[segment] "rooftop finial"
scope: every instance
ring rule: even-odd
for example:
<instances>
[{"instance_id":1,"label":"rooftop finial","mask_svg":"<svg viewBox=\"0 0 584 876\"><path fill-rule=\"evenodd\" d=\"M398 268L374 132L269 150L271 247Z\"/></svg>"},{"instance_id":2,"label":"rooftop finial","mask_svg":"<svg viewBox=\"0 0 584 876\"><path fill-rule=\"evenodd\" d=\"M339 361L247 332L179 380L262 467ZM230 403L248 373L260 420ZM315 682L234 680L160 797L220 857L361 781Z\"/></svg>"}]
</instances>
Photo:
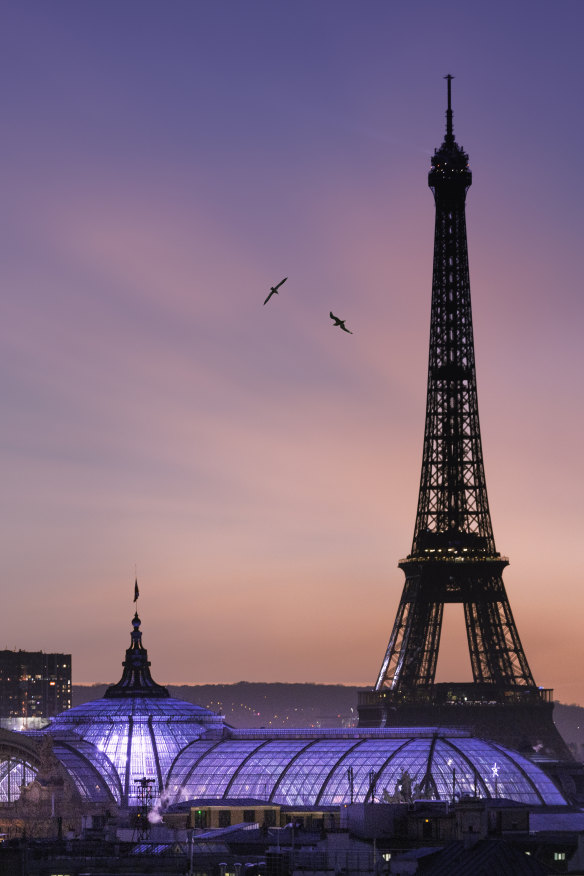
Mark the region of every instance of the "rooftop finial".
<instances>
[{"instance_id":1,"label":"rooftop finial","mask_svg":"<svg viewBox=\"0 0 584 876\"><path fill-rule=\"evenodd\" d=\"M126 659L123 663L123 672L122 677L118 683L109 687L103 695L107 698L144 697L170 697L167 687L158 684L152 679L146 650L142 644L141 621L138 615L137 606L132 621L132 627L130 648L126 649ZM138 583L136 576L134 591L134 603L137 603L139 595Z\"/></svg>"},{"instance_id":2,"label":"rooftop finial","mask_svg":"<svg viewBox=\"0 0 584 876\"><path fill-rule=\"evenodd\" d=\"M444 77L447 81L447 86L448 102L446 114L446 142L450 143L454 142L453 125L453 115L451 103L451 82L454 77L449 74Z\"/></svg>"}]
</instances>

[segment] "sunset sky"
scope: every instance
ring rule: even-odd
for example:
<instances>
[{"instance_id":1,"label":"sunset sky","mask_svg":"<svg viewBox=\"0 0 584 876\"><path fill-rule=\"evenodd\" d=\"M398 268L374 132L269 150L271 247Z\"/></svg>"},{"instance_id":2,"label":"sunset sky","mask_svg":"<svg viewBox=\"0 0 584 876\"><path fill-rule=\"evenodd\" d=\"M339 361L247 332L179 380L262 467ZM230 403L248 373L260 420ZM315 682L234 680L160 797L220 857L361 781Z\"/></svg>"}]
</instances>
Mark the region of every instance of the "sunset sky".
<instances>
[{"instance_id":1,"label":"sunset sky","mask_svg":"<svg viewBox=\"0 0 584 876\"><path fill-rule=\"evenodd\" d=\"M129 637L135 569L140 585L139 613L155 679L163 682L307 681L373 685L387 644L404 581L397 564L411 549L422 454L435 204L426 183L431 155L445 134L446 73L453 73L454 134L469 154L473 180L467 212L479 401L488 490L497 548L511 559L503 578L535 680L565 702L584 704L583 297L583 3L579 0L497 0L487 3L374 0L50 0L23 0L0 6L1 423L1 647L73 653L73 682L116 681ZM447 611L439 663L440 681L471 677L461 605ZM353 336L332 327L330 309L346 320ZM264 308L269 287L286 276L289 280Z\"/></svg>"}]
</instances>

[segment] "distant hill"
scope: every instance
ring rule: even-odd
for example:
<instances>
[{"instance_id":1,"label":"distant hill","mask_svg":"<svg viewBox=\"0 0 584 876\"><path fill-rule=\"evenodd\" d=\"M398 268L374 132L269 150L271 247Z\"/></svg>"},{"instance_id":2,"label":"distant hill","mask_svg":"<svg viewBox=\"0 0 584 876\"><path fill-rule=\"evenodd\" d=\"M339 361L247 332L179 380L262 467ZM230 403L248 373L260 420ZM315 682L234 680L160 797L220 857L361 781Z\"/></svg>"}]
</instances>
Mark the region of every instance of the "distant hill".
<instances>
[{"instance_id":1,"label":"distant hill","mask_svg":"<svg viewBox=\"0 0 584 876\"><path fill-rule=\"evenodd\" d=\"M233 684L219 685L167 685L170 695L223 713L227 723L239 727L287 727L350 726L356 724L357 687L333 685L240 682ZM103 696L108 684L98 684L89 686L73 685L73 705L77 705Z\"/></svg>"},{"instance_id":2,"label":"distant hill","mask_svg":"<svg viewBox=\"0 0 584 876\"><path fill-rule=\"evenodd\" d=\"M329 727L354 726L357 722L357 692L362 688L343 685L325 685L302 683L289 684L283 683L239 682L234 684L216 685L167 685L171 696L201 705L224 714L227 723L237 727ZM554 720L561 734L577 758L584 760L584 707L555 703ZM98 684L90 686L73 685L73 706L102 697L108 685Z\"/></svg>"}]
</instances>

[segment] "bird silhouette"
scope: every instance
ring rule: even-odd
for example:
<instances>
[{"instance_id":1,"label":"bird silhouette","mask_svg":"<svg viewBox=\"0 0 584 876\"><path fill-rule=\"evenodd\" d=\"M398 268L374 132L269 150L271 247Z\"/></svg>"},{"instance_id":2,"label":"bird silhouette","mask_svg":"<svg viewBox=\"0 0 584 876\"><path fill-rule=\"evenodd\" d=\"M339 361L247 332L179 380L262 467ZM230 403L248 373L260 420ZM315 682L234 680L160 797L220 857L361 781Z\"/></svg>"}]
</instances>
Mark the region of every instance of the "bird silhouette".
<instances>
[{"instance_id":1,"label":"bird silhouette","mask_svg":"<svg viewBox=\"0 0 584 876\"><path fill-rule=\"evenodd\" d=\"M345 321L341 319L336 316L330 311L330 318L334 320L334 327L338 326L340 328L344 331L352 334L353 332L346 328Z\"/></svg>"},{"instance_id":2,"label":"bird silhouette","mask_svg":"<svg viewBox=\"0 0 584 876\"><path fill-rule=\"evenodd\" d=\"M264 305L268 303L273 294L278 294L278 290L287 279L287 277L284 278L284 279L279 282L276 286L270 287L270 292L264 302Z\"/></svg>"}]
</instances>

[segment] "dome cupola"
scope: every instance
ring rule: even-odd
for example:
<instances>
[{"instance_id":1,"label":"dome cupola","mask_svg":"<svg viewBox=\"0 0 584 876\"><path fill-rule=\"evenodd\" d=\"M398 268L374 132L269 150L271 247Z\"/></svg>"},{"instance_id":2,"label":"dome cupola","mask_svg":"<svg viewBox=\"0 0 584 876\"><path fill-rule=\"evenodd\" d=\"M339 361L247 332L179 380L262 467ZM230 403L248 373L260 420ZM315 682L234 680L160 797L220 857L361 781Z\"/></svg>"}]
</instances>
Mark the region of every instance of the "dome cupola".
<instances>
[{"instance_id":1,"label":"dome cupola","mask_svg":"<svg viewBox=\"0 0 584 876\"><path fill-rule=\"evenodd\" d=\"M136 611L132 620L131 644L127 650L121 680L108 688L103 697L74 707L57 715L43 732L52 735L55 753L72 775L82 796L85 788L90 790L96 785L95 772L106 779L112 799L120 806L138 805L136 781L145 778L152 779L155 791L162 795L173 762L185 745L202 738L219 740L223 736L224 718L208 709L170 696L168 689L152 680L147 651L142 644L141 621Z\"/></svg>"}]
</instances>

